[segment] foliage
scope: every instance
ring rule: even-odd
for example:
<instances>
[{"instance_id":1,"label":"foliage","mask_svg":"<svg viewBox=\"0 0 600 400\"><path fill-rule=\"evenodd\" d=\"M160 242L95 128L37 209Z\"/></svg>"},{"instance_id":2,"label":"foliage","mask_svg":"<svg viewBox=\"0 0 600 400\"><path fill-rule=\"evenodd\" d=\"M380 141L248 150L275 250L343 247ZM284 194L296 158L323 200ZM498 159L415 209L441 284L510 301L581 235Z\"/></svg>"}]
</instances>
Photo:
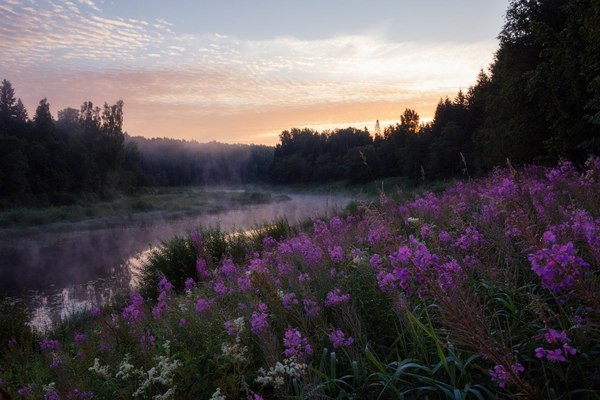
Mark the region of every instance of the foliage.
<instances>
[{"instance_id":1,"label":"foliage","mask_svg":"<svg viewBox=\"0 0 600 400\"><path fill-rule=\"evenodd\" d=\"M10 347L3 342L0 375L2 392L13 398L27 390L33 399L54 392L62 398L104 398L110 396L148 398L410 398L494 399L499 398L597 398L600 346L600 290L600 158L591 158L581 173L567 160L552 168L529 166L516 170L510 166L482 179L460 182L438 194L427 192L400 201L382 194L379 204L359 204L355 214L314 221L308 230L291 232L285 223L243 236L205 229L166 243L156 254L147 283L154 291L145 296L134 290L122 306L95 310L87 326L77 323L49 333L35 343L9 338Z\"/></svg>"}]
</instances>

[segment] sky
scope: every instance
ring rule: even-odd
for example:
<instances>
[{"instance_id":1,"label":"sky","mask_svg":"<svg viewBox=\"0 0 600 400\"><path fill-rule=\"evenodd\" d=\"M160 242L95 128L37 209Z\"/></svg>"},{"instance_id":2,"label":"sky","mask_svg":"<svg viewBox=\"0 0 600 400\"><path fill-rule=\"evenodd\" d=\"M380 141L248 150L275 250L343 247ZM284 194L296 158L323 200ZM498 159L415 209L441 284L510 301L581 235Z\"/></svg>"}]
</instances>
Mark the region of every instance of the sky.
<instances>
[{"instance_id":1,"label":"sky","mask_svg":"<svg viewBox=\"0 0 600 400\"><path fill-rule=\"evenodd\" d=\"M98 105L124 100L124 130L133 136L165 137L234 143L276 144L281 131L295 127L309 127L320 130L351 126L373 128L377 119L384 126L397 121L406 107L416 110L424 121L430 120L441 97L454 97L459 89L465 90L474 83L479 69L487 69L498 46L497 36L501 29L508 0L301 0L180 0L64 0L0 0L0 78L10 81L32 117L40 99L47 97L54 115L66 107L79 108L85 100Z\"/></svg>"}]
</instances>

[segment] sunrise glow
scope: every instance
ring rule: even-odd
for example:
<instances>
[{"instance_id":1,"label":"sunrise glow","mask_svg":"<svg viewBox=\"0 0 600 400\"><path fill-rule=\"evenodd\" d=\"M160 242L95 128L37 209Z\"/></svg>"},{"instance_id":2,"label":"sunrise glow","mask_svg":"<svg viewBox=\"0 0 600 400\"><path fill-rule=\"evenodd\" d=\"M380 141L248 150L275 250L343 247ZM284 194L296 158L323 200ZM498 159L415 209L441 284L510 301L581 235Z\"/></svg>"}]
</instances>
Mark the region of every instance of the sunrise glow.
<instances>
[{"instance_id":1,"label":"sunrise glow","mask_svg":"<svg viewBox=\"0 0 600 400\"><path fill-rule=\"evenodd\" d=\"M192 11L189 1L160 18L160 6L151 2L139 8L129 1L111 3L97 0L59 1L6 0L0 3L0 51L3 55L0 77L10 80L31 114L41 98L47 97L53 113L68 106L77 108L87 99L99 104L123 99L125 103L125 130L132 135L181 138L208 141L275 144L281 131L292 127L363 126L373 126L375 120L397 121L405 107L416 109L424 120L431 119L438 100L472 84L478 71L488 66L498 45L494 37L502 21L501 17L505 2L486 11L495 26L488 30L483 22L473 26L468 39L460 35L459 30L446 32L440 27L412 25L403 18L392 18L396 9L388 4L374 4L373 12L387 19L352 28L339 22L331 22L331 31L320 31L309 24L303 30L287 31L275 22L260 35L246 33L264 23L256 14L229 12L203 3ZM464 12L478 2L462 2L457 12ZM296 12L291 5L286 20L291 23ZM436 5L442 14L445 6L431 0L426 6ZM197 28L192 29L189 22L200 17ZM401 25L412 27L410 32L399 31ZM353 2L347 2L346 7L359 7ZM334 14L326 20L337 21Z\"/></svg>"}]
</instances>

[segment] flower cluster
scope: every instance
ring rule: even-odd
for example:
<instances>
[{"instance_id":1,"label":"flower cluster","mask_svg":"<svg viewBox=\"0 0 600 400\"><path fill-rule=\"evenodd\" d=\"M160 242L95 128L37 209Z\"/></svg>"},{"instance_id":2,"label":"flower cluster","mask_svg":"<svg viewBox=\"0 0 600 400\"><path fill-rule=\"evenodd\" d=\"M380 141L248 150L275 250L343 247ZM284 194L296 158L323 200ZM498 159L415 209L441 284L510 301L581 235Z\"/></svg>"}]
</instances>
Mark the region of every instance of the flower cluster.
<instances>
[{"instance_id":1,"label":"flower cluster","mask_svg":"<svg viewBox=\"0 0 600 400\"><path fill-rule=\"evenodd\" d=\"M332 343L333 348L336 349L340 347L346 347L351 345L354 343L354 339L351 337L346 337L345 333L340 329L338 328L334 330L329 334L329 338Z\"/></svg>"},{"instance_id":2,"label":"flower cluster","mask_svg":"<svg viewBox=\"0 0 600 400\"><path fill-rule=\"evenodd\" d=\"M581 268L589 267L589 264L577 256L577 251L571 241L564 245L555 244L550 248L543 248L529 255L529 260L532 266L532 270L541 278L542 285L553 291L558 291L570 287L581 273ZM545 233L546 240L553 233Z\"/></svg>"},{"instance_id":3,"label":"flower cluster","mask_svg":"<svg viewBox=\"0 0 600 400\"><path fill-rule=\"evenodd\" d=\"M511 377L509 371L502 365L496 365L493 369L488 371L490 375L492 381L496 383L500 388L505 388ZM512 364L510 368L513 374L517 375L524 372L525 368L521 364L517 363L516 364Z\"/></svg>"},{"instance_id":4,"label":"flower cluster","mask_svg":"<svg viewBox=\"0 0 600 400\"><path fill-rule=\"evenodd\" d=\"M312 354L313 350L306 338L304 338L299 330L295 328L288 328L284 335L283 342L285 349L284 354L286 358L294 357L299 360L301 360Z\"/></svg>"},{"instance_id":5,"label":"flower cluster","mask_svg":"<svg viewBox=\"0 0 600 400\"><path fill-rule=\"evenodd\" d=\"M547 345L555 347L551 349L546 349L540 346L535 349L535 356L539 359L545 359L551 362L566 362L568 356L574 356L577 352L575 348L571 347L570 343L571 341L568 337L566 331L557 331L553 329L548 329L543 335L539 335L533 338L536 339L545 339Z\"/></svg>"}]
</instances>

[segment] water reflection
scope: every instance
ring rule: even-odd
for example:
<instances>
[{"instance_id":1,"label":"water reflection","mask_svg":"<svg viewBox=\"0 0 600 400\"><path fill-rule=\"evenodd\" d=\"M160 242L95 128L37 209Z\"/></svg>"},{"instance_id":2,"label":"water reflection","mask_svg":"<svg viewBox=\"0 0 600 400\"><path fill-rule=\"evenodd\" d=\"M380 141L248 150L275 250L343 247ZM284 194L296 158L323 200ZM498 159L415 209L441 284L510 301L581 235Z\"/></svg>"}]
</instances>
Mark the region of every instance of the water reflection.
<instances>
[{"instance_id":1,"label":"water reflection","mask_svg":"<svg viewBox=\"0 0 600 400\"><path fill-rule=\"evenodd\" d=\"M251 228L261 223L284 217L291 223L297 223L308 218L330 214L344 207L351 200L347 197L312 195L288 195L288 200L267 204L251 205L214 214L189 215L178 219L162 218L156 215L150 219L134 222L125 220L121 225L97 229L77 229L69 232L51 233L39 233L12 239L3 239L0 245L0 294L25 298L33 313L31 323L36 329L43 330L68 316L106 302L117 293L125 292L136 283L136 276L153 247L174 236L186 234L199 226L219 226L226 231Z\"/></svg>"}]
</instances>

